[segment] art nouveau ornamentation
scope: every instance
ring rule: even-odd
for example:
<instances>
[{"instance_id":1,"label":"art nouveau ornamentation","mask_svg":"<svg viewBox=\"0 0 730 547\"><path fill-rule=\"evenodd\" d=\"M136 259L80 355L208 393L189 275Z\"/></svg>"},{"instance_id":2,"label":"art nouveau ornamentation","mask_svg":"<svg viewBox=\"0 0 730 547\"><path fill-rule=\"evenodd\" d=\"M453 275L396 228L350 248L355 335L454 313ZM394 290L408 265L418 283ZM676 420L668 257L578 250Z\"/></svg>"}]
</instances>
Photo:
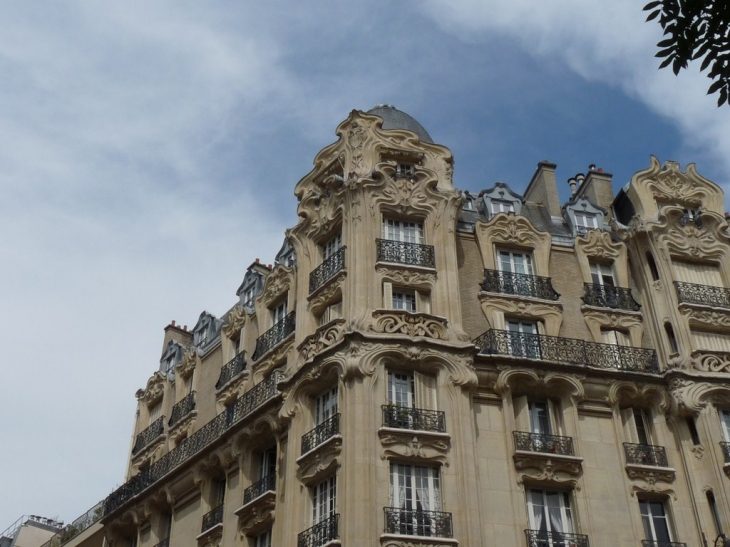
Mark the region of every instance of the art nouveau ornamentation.
<instances>
[{"instance_id":1,"label":"art nouveau ornamentation","mask_svg":"<svg viewBox=\"0 0 730 547\"><path fill-rule=\"evenodd\" d=\"M239 531L241 539L245 541L245 536L255 535L258 533L271 527L275 519L276 495L274 492L267 492L266 494L239 508L235 512L239 519Z\"/></svg>"},{"instance_id":2,"label":"art nouveau ornamentation","mask_svg":"<svg viewBox=\"0 0 730 547\"><path fill-rule=\"evenodd\" d=\"M288 268L282 265L278 265L266 279L262 295L262 299L263 303L266 308L271 307L284 294L293 286L294 272L293 268Z\"/></svg>"},{"instance_id":3,"label":"art nouveau ornamentation","mask_svg":"<svg viewBox=\"0 0 730 547\"><path fill-rule=\"evenodd\" d=\"M448 467L447 454L451 444L451 436L445 433L427 432L416 432L405 430L398 430L390 428L381 428L378 432L382 446L381 459L395 458L407 460L412 459L425 462L437 462Z\"/></svg>"},{"instance_id":4,"label":"art nouveau ornamentation","mask_svg":"<svg viewBox=\"0 0 730 547\"><path fill-rule=\"evenodd\" d=\"M483 263L485 269L495 270L497 267L494 249L500 245L510 248L530 249L534 258L536 275L549 276L549 261L551 242L550 234L538 231L526 217L505 213L499 213L487 222L476 222L476 233Z\"/></svg>"},{"instance_id":5,"label":"art nouveau ornamentation","mask_svg":"<svg viewBox=\"0 0 730 547\"><path fill-rule=\"evenodd\" d=\"M421 313L400 312L395 310L377 310L372 313L375 321L370 328L373 332L388 334L398 334L413 337L423 337L444 340L448 339L447 323L445 319L427 314Z\"/></svg>"},{"instance_id":6,"label":"art nouveau ornamentation","mask_svg":"<svg viewBox=\"0 0 730 547\"><path fill-rule=\"evenodd\" d=\"M529 482L563 484L580 490L578 480L582 472L582 458L535 452L518 452L513 455L515 467L518 473L520 485Z\"/></svg>"},{"instance_id":7,"label":"art nouveau ornamentation","mask_svg":"<svg viewBox=\"0 0 730 547\"><path fill-rule=\"evenodd\" d=\"M479 293L478 297L484 314L489 324L498 329L505 329L505 316L518 317L537 321L543 324L545 330L544 334L550 336L559 336L563 307L562 303L557 301L532 301L517 295L502 295L496 296L489 294Z\"/></svg>"},{"instance_id":8,"label":"art nouveau ornamentation","mask_svg":"<svg viewBox=\"0 0 730 547\"><path fill-rule=\"evenodd\" d=\"M626 310L622 310L614 309L610 311L604 310L600 310L587 307L582 307L582 311L586 322L593 338L597 342L603 342L602 330L610 330L617 329L624 330L628 332L632 347L641 347L644 327L643 326L643 318L640 312L633 312Z\"/></svg>"},{"instance_id":9,"label":"art nouveau ornamentation","mask_svg":"<svg viewBox=\"0 0 730 547\"><path fill-rule=\"evenodd\" d=\"M390 282L396 285L421 289L430 289L436 281L436 273L402 268L402 266L395 264L387 265L383 264L376 267L376 273L385 281Z\"/></svg>"},{"instance_id":10,"label":"art nouveau ornamentation","mask_svg":"<svg viewBox=\"0 0 730 547\"><path fill-rule=\"evenodd\" d=\"M342 439L339 435L329 439L320 445L315 449L310 451L297 459L297 476L300 481L305 484L311 484L332 473L340 466L339 459L342 449Z\"/></svg>"},{"instance_id":11,"label":"art nouveau ornamentation","mask_svg":"<svg viewBox=\"0 0 730 547\"><path fill-rule=\"evenodd\" d=\"M241 305L236 306L229 312L227 321L223 326L223 332L226 337L231 338L241 331L246 321L246 312Z\"/></svg>"},{"instance_id":12,"label":"art nouveau ornamentation","mask_svg":"<svg viewBox=\"0 0 730 547\"><path fill-rule=\"evenodd\" d=\"M298 348L301 358L305 361L309 360L326 349L336 344L343 339L345 319L339 319L326 324L316 330L314 334L306 338Z\"/></svg>"},{"instance_id":13,"label":"art nouveau ornamentation","mask_svg":"<svg viewBox=\"0 0 730 547\"><path fill-rule=\"evenodd\" d=\"M194 370L197 364L198 359L198 355L196 349L192 347L187 349L183 355L181 362L177 365L175 369L180 378L187 378Z\"/></svg>"},{"instance_id":14,"label":"art nouveau ornamentation","mask_svg":"<svg viewBox=\"0 0 730 547\"><path fill-rule=\"evenodd\" d=\"M149 406L162 398L167 380L165 375L159 372L155 372L148 380L146 388L137 392L137 399L143 403L147 404Z\"/></svg>"}]
</instances>

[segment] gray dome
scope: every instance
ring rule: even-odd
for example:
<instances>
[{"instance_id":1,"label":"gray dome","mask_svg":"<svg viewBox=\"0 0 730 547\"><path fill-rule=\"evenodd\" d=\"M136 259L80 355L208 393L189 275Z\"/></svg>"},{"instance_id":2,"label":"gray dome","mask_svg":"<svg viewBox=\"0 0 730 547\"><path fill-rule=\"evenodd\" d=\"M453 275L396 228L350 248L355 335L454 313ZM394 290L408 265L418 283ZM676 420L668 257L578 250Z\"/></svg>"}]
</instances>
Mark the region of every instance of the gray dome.
<instances>
[{"instance_id":1,"label":"gray dome","mask_svg":"<svg viewBox=\"0 0 730 547\"><path fill-rule=\"evenodd\" d=\"M433 141L428 133L421 124L408 114L397 109L393 105L382 104L374 106L367 114L380 117L383 121L382 127L384 130L399 129L403 129L411 131L417 135L422 142L433 144Z\"/></svg>"}]
</instances>

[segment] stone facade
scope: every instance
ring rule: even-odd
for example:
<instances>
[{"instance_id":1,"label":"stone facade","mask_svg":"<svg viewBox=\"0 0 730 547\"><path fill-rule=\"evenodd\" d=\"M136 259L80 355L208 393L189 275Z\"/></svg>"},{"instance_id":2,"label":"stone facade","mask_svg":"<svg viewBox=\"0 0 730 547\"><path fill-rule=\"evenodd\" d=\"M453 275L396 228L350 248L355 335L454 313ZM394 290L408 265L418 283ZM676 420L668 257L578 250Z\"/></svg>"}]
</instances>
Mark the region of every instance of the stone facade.
<instances>
[{"instance_id":1,"label":"stone facade","mask_svg":"<svg viewBox=\"0 0 730 547\"><path fill-rule=\"evenodd\" d=\"M610 175L594 169L575 183L572 199L560 207L553 165L542 161L522 197L500 184L475 196L456 190L452 183L453 159L449 149L435 144L416 121L391 107L378 107L375 115L354 110L337 129L338 141L316 154L314 169L295 185L299 222L287 232L282 261L271 268L253 263L239 291L240 301L219 319L205 312L190 332L173 324L166 327L161 364L140 393L127 481L103 502L92 531L68 543L114 547L299 546L342 545L347 547L518 546L613 546L680 543L699 547L730 528L730 291L730 236L720 188L694 171L654 159L613 199Z\"/></svg>"}]
</instances>

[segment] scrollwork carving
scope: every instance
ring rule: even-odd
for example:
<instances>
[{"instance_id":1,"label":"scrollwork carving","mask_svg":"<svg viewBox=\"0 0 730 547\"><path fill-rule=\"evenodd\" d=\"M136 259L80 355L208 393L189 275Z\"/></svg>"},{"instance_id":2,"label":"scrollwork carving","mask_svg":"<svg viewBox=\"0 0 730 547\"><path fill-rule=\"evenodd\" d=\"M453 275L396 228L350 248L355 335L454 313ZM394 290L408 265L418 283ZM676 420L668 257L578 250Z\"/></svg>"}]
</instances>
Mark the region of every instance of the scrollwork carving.
<instances>
[{"instance_id":1,"label":"scrollwork carving","mask_svg":"<svg viewBox=\"0 0 730 547\"><path fill-rule=\"evenodd\" d=\"M242 306L237 305L229 312L226 324L223 325L223 331L226 337L231 338L243 328L246 320L246 313Z\"/></svg>"},{"instance_id":2,"label":"scrollwork carving","mask_svg":"<svg viewBox=\"0 0 730 547\"><path fill-rule=\"evenodd\" d=\"M413 270L402 269L395 267L378 266L375 271L385 280L401 286L414 287L432 287L436 280L436 273L424 272Z\"/></svg>"},{"instance_id":3,"label":"scrollwork carving","mask_svg":"<svg viewBox=\"0 0 730 547\"><path fill-rule=\"evenodd\" d=\"M421 313L400 312L395 310L388 310L386 311L377 311L373 312L375 323L369 327L369 330L379 333L390 334L400 334L412 337L423 337L444 340L448 340L447 321L432 315Z\"/></svg>"},{"instance_id":4,"label":"scrollwork carving","mask_svg":"<svg viewBox=\"0 0 730 547\"><path fill-rule=\"evenodd\" d=\"M165 375L159 372L155 372L148 380L146 388L137 392L137 399L149 406L163 397L166 380Z\"/></svg>"},{"instance_id":5,"label":"scrollwork carving","mask_svg":"<svg viewBox=\"0 0 730 547\"><path fill-rule=\"evenodd\" d=\"M339 459L342 447L342 438L338 436L328 439L325 443L314 449L304 456L297 460L298 467L297 472L298 479L305 484L310 484L317 481L318 479L331 473L340 466Z\"/></svg>"},{"instance_id":6,"label":"scrollwork carving","mask_svg":"<svg viewBox=\"0 0 730 547\"><path fill-rule=\"evenodd\" d=\"M197 365L198 355L196 350L194 347L190 347L184 353L180 363L175 367L178 375L182 378L186 378L193 372Z\"/></svg>"},{"instance_id":7,"label":"scrollwork carving","mask_svg":"<svg viewBox=\"0 0 730 547\"><path fill-rule=\"evenodd\" d=\"M339 292L341 292L342 283L346 275L346 271L341 271L335 278L327 282L323 287L323 288L315 292L314 295L309 302L309 308L316 313L322 309L333 300L335 295Z\"/></svg>"},{"instance_id":8,"label":"scrollwork carving","mask_svg":"<svg viewBox=\"0 0 730 547\"><path fill-rule=\"evenodd\" d=\"M730 373L730 354L722 353L713 353L698 351L693 353L692 367L703 372L711 372Z\"/></svg>"},{"instance_id":9,"label":"scrollwork carving","mask_svg":"<svg viewBox=\"0 0 730 547\"><path fill-rule=\"evenodd\" d=\"M267 307L271 306L279 298L290 288L293 282L294 274L293 268L288 268L280 264L267 276L263 291L263 299Z\"/></svg>"},{"instance_id":10,"label":"scrollwork carving","mask_svg":"<svg viewBox=\"0 0 730 547\"><path fill-rule=\"evenodd\" d=\"M558 458L553 455L548 455L535 452L530 454L514 454L515 469L519 472L520 478L519 482L522 484L527 480L531 482L548 482L565 484L569 484L577 488L577 478L582 474L582 468L581 461L576 458Z\"/></svg>"},{"instance_id":11,"label":"scrollwork carving","mask_svg":"<svg viewBox=\"0 0 730 547\"><path fill-rule=\"evenodd\" d=\"M379 434L383 450L380 458L384 460L391 458L414 458L425 461L436 462L448 466L446 457L450 446L450 437L444 434L440 435L421 433L416 433L406 430L402 432L389 429L380 429Z\"/></svg>"},{"instance_id":12,"label":"scrollwork carving","mask_svg":"<svg viewBox=\"0 0 730 547\"><path fill-rule=\"evenodd\" d=\"M338 320L319 328L314 334L306 338L298 348L302 359L306 361L333 345L337 343L343 339L343 335L345 319L338 319Z\"/></svg>"}]
</instances>

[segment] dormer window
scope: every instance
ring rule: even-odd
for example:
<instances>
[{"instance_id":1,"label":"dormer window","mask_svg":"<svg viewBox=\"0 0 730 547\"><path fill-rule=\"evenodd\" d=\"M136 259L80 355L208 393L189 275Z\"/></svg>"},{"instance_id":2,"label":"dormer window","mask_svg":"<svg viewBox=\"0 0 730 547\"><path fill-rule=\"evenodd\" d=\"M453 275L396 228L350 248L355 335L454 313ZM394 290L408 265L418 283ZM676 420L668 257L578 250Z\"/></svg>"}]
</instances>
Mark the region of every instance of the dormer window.
<instances>
[{"instance_id":1,"label":"dormer window","mask_svg":"<svg viewBox=\"0 0 730 547\"><path fill-rule=\"evenodd\" d=\"M272 317L272 321L274 325L275 325L281 321L286 317L287 313L287 303L286 299L277 306L271 309Z\"/></svg>"},{"instance_id":2,"label":"dormer window","mask_svg":"<svg viewBox=\"0 0 730 547\"><path fill-rule=\"evenodd\" d=\"M401 177L406 178L412 178L414 173L414 168L413 164L407 163L398 163L396 169L394 176L397 178Z\"/></svg>"},{"instance_id":3,"label":"dormer window","mask_svg":"<svg viewBox=\"0 0 730 547\"><path fill-rule=\"evenodd\" d=\"M254 287L252 286L243 291L241 297L244 307L253 307L254 302Z\"/></svg>"},{"instance_id":4,"label":"dormer window","mask_svg":"<svg viewBox=\"0 0 730 547\"><path fill-rule=\"evenodd\" d=\"M509 213L514 213L514 203L510 201L497 200L493 199L491 202L491 211L492 215L502 212Z\"/></svg>"},{"instance_id":5,"label":"dormer window","mask_svg":"<svg viewBox=\"0 0 730 547\"><path fill-rule=\"evenodd\" d=\"M585 234L590 230L597 228L597 222L596 215L591 213L576 211L575 214L575 227L577 232L581 234Z\"/></svg>"},{"instance_id":6,"label":"dormer window","mask_svg":"<svg viewBox=\"0 0 730 547\"><path fill-rule=\"evenodd\" d=\"M209 330L208 325L204 325L204 327L194 333L194 341L195 345L200 346L205 344L208 340Z\"/></svg>"}]
</instances>

